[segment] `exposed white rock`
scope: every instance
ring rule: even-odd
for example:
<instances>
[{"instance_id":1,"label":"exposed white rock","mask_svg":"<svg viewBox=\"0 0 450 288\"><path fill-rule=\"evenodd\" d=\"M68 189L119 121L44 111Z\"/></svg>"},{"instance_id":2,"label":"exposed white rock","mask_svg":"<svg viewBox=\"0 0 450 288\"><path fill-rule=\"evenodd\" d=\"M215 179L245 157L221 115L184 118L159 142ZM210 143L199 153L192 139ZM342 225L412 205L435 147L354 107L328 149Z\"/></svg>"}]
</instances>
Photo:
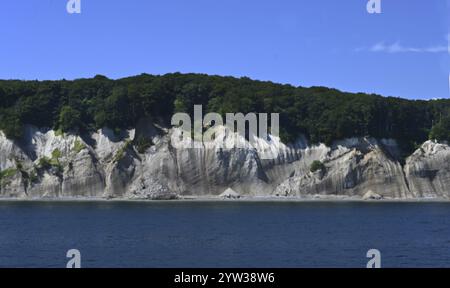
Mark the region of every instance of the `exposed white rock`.
<instances>
[{"instance_id":1,"label":"exposed white rock","mask_svg":"<svg viewBox=\"0 0 450 288\"><path fill-rule=\"evenodd\" d=\"M433 141L427 141L407 159L404 169L406 177L408 180L410 190L414 197L433 198L449 198L450 194L450 145L437 143Z\"/></svg>"},{"instance_id":2,"label":"exposed white rock","mask_svg":"<svg viewBox=\"0 0 450 288\"><path fill-rule=\"evenodd\" d=\"M104 173L98 164L95 158L88 149L82 149L80 152L74 151L72 156L64 170L62 186L62 190L61 192L63 197L102 197L105 189Z\"/></svg>"},{"instance_id":3,"label":"exposed white rock","mask_svg":"<svg viewBox=\"0 0 450 288\"><path fill-rule=\"evenodd\" d=\"M239 199L241 197L239 193L230 188L228 188L222 193L218 196L224 199Z\"/></svg>"},{"instance_id":4,"label":"exposed white rock","mask_svg":"<svg viewBox=\"0 0 450 288\"><path fill-rule=\"evenodd\" d=\"M15 171L14 174L9 177L5 179L0 179L0 196L5 197L12 198L23 199L27 197L26 190L26 185L27 185L19 171Z\"/></svg>"},{"instance_id":5,"label":"exposed white rock","mask_svg":"<svg viewBox=\"0 0 450 288\"><path fill-rule=\"evenodd\" d=\"M382 196L378 194L373 192L374 191L369 190L367 193L366 192L362 198L364 200L381 200L383 197Z\"/></svg>"},{"instance_id":6,"label":"exposed white rock","mask_svg":"<svg viewBox=\"0 0 450 288\"><path fill-rule=\"evenodd\" d=\"M41 198L57 198L62 197L62 181L60 177L54 174L50 173L49 174L46 170L40 178L39 183L35 183L27 190L27 194L29 198L34 198L32 199Z\"/></svg>"},{"instance_id":7,"label":"exposed white rock","mask_svg":"<svg viewBox=\"0 0 450 288\"><path fill-rule=\"evenodd\" d=\"M372 190L376 193L385 197L400 198L406 198L410 197L406 181L401 166L399 162L389 158L383 150L382 145L373 139L349 139L345 141L339 141L329 148L323 148L329 152L323 155L314 159L323 162L326 170L313 173L305 169L303 162L303 169L299 170L275 189L275 195L293 195L297 196L317 194L356 196L362 197L367 190ZM312 161L306 161L311 165Z\"/></svg>"},{"instance_id":8,"label":"exposed white rock","mask_svg":"<svg viewBox=\"0 0 450 288\"><path fill-rule=\"evenodd\" d=\"M135 130L125 131L118 136L106 128L82 137L68 134L58 135L54 131L27 126L24 139L20 143L9 140L0 132L0 169L6 175L0 181L0 198L69 198L73 197L143 199L174 199L180 196L217 196L231 187L237 195L250 196L272 196L335 198L345 197L370 198L448 198L450 194L450 147L446 144L440 144L430 141L425 143L407 159L403 167L399 160L400 150L394 140L384 139L378 141L370 138L353 138L336 142L330 147L323 144L311 145L302 136L293 144L285 145L276 137L270 136L266 139L256 139L251 145L242 136L217 126L214 138L208 142L196 141L191 148L173 146L173 139L180 136L181 130L177 128L169 129L155 126L148 119L139 122ZM133 141L136 137L143 137L151 143L144 151L138 152ZM325 167L314 172L309 171L314 161L321 161ZM51 162L41 167L44 158ZM233 147L238 142L242 148Z\"/></svg>"}]
</instances>

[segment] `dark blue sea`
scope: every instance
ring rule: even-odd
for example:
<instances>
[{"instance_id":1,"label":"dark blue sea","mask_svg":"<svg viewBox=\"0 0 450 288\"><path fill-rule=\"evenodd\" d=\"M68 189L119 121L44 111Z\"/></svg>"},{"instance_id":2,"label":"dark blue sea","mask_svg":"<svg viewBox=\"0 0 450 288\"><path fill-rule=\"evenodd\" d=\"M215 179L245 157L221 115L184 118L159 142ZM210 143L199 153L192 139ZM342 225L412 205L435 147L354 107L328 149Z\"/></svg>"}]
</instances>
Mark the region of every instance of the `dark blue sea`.
<instances>
[{"instance_id":1,"label":"dark blue sea","mask_svg":"<svg viewBox=\"0 0 450 288\"><path fill-rule=\"evenodd\" d=\"M450 267L450 203L393 203L327 202L232 202L15 202L0 202L0 267L65 267L68 260L65 253L70 249L79 249L82 267L288 267L365 267L368 260L366 254L369 249L378 249L381 253L381 267Z\"/></svg>"}]
</instances>

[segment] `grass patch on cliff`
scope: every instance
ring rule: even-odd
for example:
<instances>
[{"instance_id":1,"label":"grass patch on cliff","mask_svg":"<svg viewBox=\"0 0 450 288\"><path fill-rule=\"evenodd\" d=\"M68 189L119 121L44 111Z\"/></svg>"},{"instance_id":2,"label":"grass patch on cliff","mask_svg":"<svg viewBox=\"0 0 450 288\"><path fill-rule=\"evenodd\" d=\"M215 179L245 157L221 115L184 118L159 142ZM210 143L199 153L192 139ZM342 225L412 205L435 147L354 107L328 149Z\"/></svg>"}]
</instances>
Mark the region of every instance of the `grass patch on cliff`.
<instances>
[{"instance_id":1,"label":"grass patch on cliff","mask_svg":"<svg viewBox=\"0 0 450 288\"><path fill-rule=\"evenodd\" d=\"M9 169L5 169L1 171L0 172L0 180L7 178L10 178L14 176L18 171L17 169L13 168L7 168Z\"/></svg>"},{"instance_id":2,"label":"grass patch on cliff","mask_svg":"<svg viewBox=\"0 0 450 288\"><path fill-rule=\"evenodd\" d=\"M54 131L55 135L55 136L59 136L63 137L64 135L64 133L62 129L58 129Z\"/></svg>"},{"instance_id":3,"label":"grass patch on cliff","mask_svg":"<svg viewBox=\"0 0 450 288\"><path fill-rule=\"evenodd\" d=\"M62 154L60 150L58 149L56 149L52 151L52 160L57 160L55 161L59 162L59 158L63 157L62 156Z\"/></svg>"},{"instance_id":4,"label":"grass patch on cliff","mask_svg":"<svg viewBox=\"0 0 450 288\"><path fill-rule=\"evenodd\" d=\"M86 148L86 145L84 143L77 139L74 143L73 151L77 154L79 153Z\"/></svg>"},{"instance_id":5,"label":"grass patch on cliff","mask_svg":"<svg viewBox=\"0 0 450 288\"><path fill-rule=\"evenodd\" d=\"M12 182L8 179L14 176L18 171L17 169L13 168L10 168L0 171L0 183L2 187L8 186L8 185Z\"/></svg>"},{"instance_id":6,"label":"grass patch on cliff","mask_svg":"<svg viewBox=\"0 0 450 288\"><path fill-rule=\"evenodd\" d=\"M126 150L132 146L132 141L129 139L127 139L122 147L118 150L113 159L113 162L117 162L121 160L125 155Z\"/></svg>"}]
</instances>

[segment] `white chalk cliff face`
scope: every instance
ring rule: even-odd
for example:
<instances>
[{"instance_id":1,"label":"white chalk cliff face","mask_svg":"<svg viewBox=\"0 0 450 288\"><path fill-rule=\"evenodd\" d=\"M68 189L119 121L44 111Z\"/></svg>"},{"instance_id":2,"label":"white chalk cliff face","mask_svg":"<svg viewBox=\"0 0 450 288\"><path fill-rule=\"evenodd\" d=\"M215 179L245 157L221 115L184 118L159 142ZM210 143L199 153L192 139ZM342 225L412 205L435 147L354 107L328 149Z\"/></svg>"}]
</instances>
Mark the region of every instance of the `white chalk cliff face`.
<instances>
[{"instance_id":1,"label":"white chalk cliff face","mask_svg":"<svg viewBox=\"0 0 450 288\"><path fill-rule=\"evenodd\" d=\"M107 128L88 136L66 135L56 135L55 131L38 129L30 126L26 127L24 140L13 142L0 133L0 198L35 199L47 198L170 199L186 196L218 196L229 188L244 196L332 197L341 196L360 198L396 198L400 199L429 198L450 199L450 147L446 144L429 141L407 158L403 166L398 159L399 150L395 141L355 138L337 142L330 147L323 145L309 145L305 139L299 139L295 144L285 145L272 136L269 140L256 139L260 145L229 149L222 147L221 142L246 140L222 127L218 129L213 141L198 144L197 148L178 148L171 144L173 134L179 135L180 130L159 128L142 122L133 130L117 136ZM151 140L151 145L138 152L136 141L140 137ZM311 163L319 160L323 165L316 172L311 172ZM273 159L266 159L268 154L273 153Z\"/></svg>"},{"instance_id":2,"label":"white chalk cliff face","mask_svg":"<svg viewBox=\"0 0 450 288\"><path fill-rule=\"evenodd\" d=\"M450 146L448 145L435 143L431 141L427 141L407 159L405 167L405 175L408 180L409 189L413 197L418 197L433 198L435 197L450 198Z\"/></svg>"}]
</instances>

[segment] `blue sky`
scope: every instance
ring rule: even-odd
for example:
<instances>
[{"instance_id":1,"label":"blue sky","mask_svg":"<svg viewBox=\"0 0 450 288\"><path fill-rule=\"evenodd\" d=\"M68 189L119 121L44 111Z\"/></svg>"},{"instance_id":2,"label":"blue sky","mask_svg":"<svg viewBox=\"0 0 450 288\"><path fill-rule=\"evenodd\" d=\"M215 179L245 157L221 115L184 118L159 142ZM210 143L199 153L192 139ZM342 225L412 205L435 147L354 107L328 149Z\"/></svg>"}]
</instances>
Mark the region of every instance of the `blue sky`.
<instances>
[{"instance_id":1,"label":"blue sky","mask_svg":"<svg viewBox=\"0 0 450 288\"><path fill-rule=\"evenodd\" d=\"M382 0L382 14L368 14L366 8L367 0L205 0L122 0L82 0L82 14L73 16L66 12L66 0L1 0L0 8L0 79L72 79L103 74L113 79L142 73L159 74L174 72L190 72L251 77L257 79L304 86L326 86L353 92L364 92L415 99L449 98L449 61L448 45L450 6L450 0Z\"/></svg>"}]
</instances>

